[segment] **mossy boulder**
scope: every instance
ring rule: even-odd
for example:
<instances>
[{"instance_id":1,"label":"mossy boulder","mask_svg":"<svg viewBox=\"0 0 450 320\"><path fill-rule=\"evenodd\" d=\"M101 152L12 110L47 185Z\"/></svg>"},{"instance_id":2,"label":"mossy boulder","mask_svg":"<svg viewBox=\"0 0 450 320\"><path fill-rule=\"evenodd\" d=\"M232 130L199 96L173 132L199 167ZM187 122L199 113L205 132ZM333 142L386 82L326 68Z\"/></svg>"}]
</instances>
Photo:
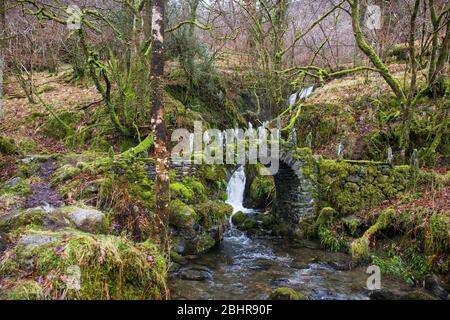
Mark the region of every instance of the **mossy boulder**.
<instances>
[{"instance_id":1,"label":"mossy boulder","mask_svg":"<svg viewBox=\"0 0 450 320\"><path fill-rule=\"evenodd\" d=\"M24 211L14 212L6 214L0 216L0 232L4 232L6 233L17 229L23 227L30 225L43 225L46 217L47 217L47 213L44 209L40 208L36 208L30 209Z\"/></svg>"},{"instance_id":2,"label":"mossy boulder","mask_svg":"<svg viewBox=\"0 0 450 320\"><path fill-rule=\"evenodd\" d=\"M288 288L278 288L274 290L270 293L269 299L272 300L308 300L310 299L306 296L292 289Z\"/></svg>"},{"instance_id":3,"label":"mossy boulder","mask_svg":"<svg viewBox=\"0 0 450 320\"><path fill-rule=\"evenodd\" d=\"M167 270L166 261L151 242L136 244L122 237L108 236L95 236L72 230L67 230L59 232L39 231L30 229L25 232L15 247L7 251L0 263L0 276L11 278L10 288L6 293L7 298L14 299L66 299L89 300L93 299L132 300L165 299ZM75 289L68 287L67 276L70 270L75 267L80 269L79 288ZM42 279L46 279L46 290L41 291L39 286L43 286Z\"/></svg>"},{"instance_id":4,"label":"mossy boulder","mask_svg":"<svg viewBox=\"0 0 450 320\"><path fill-rule=\"evenodd\" d=\"M232 220L233 225L238 229L244 231L249 231L255 229L258 225L257 216L255 215L251 216L239 211L233 215Z\"/></svg>"},{"instance_id":5,"label":"mossy boulder","mask_svg":"<svg viewBox=\"0 0 450 320\"><path fill-rule=\"evenodd\" d=\"M232 219L232 223L235 225L239 225L243 224L247 217L246 214L241 211L237 212L238 213L233 214Z\"/></svg>"},{"instance_id":6,"label":"mossy boulder","mask_svg":"<svg viewBox=\"0 0 450 320\"><path fill-rule=\"evenodd\" d=\"M324 226L328 224L333 221L337 214L335 210L333 208L329 207L326 207L321 210L316 222L318 226Z\"/></svg>"},{"instance_id":7,"label":"mossy boulder","mask_svg":"<svg viewBox=\"0 0 450 320\"><path fill-rule=\"evenodd\" d=\"M88 207L63 207L52 212L46 216L45 224L52 228L58 228L71 227L79 230L85 232L97 234L98 233L106 233L109 228L109 221L106 215L102 212L94 208Z\"/></svg>"},{"instance_id":8,"label":"mossy boulder","mask_svg":"<svg viewBox=\"0 0 450 320\"><path fill-rule=\"evenodd\" d=\"M222 224L226 224L227 220L231 215L233 211L232 206L222 201L216 200L217 201L210 200L205 202L195 205L195 211L197 212L199 219L199 223L203 226L207 228Z\"/></svg>"},{"instance_id":9,"label":"mossy boulder","mask_svg":"<svg viewBox=\"0 0 450 320\"><path fill-rule=\"evenodd\" d=\"M194 209L193 209L182 201L177 199L171 201L170 208L170 216L169 220L171 225L177 228L186 229L192 228L196 221L197 215Z\"/></svg>"}]
</instances>

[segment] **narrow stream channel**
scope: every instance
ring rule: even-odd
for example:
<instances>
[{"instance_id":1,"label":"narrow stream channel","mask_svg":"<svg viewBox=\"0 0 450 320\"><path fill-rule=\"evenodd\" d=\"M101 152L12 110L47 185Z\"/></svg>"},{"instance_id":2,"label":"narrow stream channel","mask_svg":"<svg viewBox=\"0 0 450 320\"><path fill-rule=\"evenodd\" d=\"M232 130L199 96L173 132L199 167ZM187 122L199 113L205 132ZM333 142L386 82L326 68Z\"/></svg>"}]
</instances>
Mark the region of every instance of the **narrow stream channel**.
<instances>
[{"instance_id":1,"label":"narrow stream channel","mask_svg":"<svg viewBox=\"0 0 450 320\"><path fill-rule=\"evenodd\" d=\"M322 250L316 243L307 242L300 244L284 239L263 235L250 236L234 228L232 225L225 235L223 243L217 248L183 266L169 281L173 299L223 299L230 300L267 299L272 290L279 287L288 287L307 295L310 299L319 300L369 299L369 292L366 288L366 282L368 277L365 273L366 268L361 267L350 269L351 258L347 254L339 253L333 253ZM244 169L240 168L232 175L227 189L228 197L228 203L233 206L235 212L242 211L247 213L256 212L243 206L246 179ZM416 289L412 288L400 280L382 276L382 287L390 292L393 296L401 297Z\"/></svg>"}]
</instances>

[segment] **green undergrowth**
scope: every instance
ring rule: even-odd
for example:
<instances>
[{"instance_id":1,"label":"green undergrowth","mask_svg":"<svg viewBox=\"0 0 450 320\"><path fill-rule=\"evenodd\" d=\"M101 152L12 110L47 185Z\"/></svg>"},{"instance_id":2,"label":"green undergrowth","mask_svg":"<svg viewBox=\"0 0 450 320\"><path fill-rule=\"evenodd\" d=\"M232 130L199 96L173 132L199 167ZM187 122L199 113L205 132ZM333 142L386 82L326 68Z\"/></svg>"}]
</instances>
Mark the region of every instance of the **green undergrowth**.
<instances>
[{"instance_id":1,"label":"green undergrowth","mask_svg":"<svg viewBox=\"0 0 450 320\"><path fill-rule=\"evenodd\" d=\"M17 279L5 293L7 299L46 299L119 300L123 299L142 300L164 299L166 295L166 276L167 268L165 260L151 242L147 242L136 244L124 238L112 236L91 235L70 230L58 232L27 230L26 236L46 237L46 244L24 244L20 242L5 254L0 263L0 273L4 276L13 276ZM74 289L67 286L67 279L74 267L80 271L79 289Z\"/></svg>"}]
</instances>

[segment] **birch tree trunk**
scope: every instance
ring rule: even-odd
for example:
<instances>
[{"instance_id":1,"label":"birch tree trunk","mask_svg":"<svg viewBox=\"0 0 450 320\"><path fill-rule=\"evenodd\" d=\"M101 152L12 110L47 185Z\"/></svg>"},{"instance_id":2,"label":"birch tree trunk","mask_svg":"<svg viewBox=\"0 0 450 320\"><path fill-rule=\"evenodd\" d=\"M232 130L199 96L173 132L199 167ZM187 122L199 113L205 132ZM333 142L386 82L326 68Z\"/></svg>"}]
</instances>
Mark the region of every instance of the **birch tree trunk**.
<instances>
[{"instance_id":1,"label":"birch tree trunk","mask_svg":"<svg viewBox=\"0 0 450 320\"><path fill-rule=\"evenodd\" d=\"M3 85L4 77L5 63L6 31L6 0L0 0L0 117L2 116L3 110Z\"/></svg>"},{"instance_id":2,"label":"birch tree trunk","mask_svg":"<svg viewBox=\"0 0 450 320\"><path fill-rule=\"evenodd\" d=\"M168 241L168 218L170 197L169 180L169 154L167 146L167 132L164 120L163 89L164 59L164 34L165 0L154 0L152 6L152 46L151 69L152 109L151 124L154 135L155 144L156 176L155 190L156 196L155 221L154 240L158 241L163 251L167 249Z\"/></svg>"}]
</instances>

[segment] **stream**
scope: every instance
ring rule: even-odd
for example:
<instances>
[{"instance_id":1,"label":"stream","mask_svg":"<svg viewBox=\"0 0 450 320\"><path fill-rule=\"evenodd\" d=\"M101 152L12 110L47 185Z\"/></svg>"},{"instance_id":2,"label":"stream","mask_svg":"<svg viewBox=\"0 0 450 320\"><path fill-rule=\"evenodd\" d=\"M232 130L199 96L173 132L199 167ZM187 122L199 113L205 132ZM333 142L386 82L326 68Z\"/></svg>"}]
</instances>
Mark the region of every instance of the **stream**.
<instances>
[{"instance_id":1,"label":"stream","mask_svg":"<svg viewBox=\"0 0 450 320\"><path fill-rule=\"evenodd\" d=\"M183 299L206 300L214 299L229 300L244 300L267 299L271 291L279 287L288 287L304 294L313 300L365 300L370 299L370 291L365 287L369 275L365 274L366 268L361 267L351 268L351 257L343 253L334 253L322 250L318 244L311 242L297 243L281 238L264 235L249 235L234 228L230 220L230 229L226 232L222 244L215 249L187 263L171 275L169 285L171 289L172 299ZM241 166L232 176L227 189L228 199L227 203L233 206L234 212L255 213L254 209L243 208L244 195L246 179L244 170ZM390 297L401 298L414 291L421 290L410 287L400 279L395 279L382 274L382 289L389 292Z\"/></svg>"}]
</instances>

